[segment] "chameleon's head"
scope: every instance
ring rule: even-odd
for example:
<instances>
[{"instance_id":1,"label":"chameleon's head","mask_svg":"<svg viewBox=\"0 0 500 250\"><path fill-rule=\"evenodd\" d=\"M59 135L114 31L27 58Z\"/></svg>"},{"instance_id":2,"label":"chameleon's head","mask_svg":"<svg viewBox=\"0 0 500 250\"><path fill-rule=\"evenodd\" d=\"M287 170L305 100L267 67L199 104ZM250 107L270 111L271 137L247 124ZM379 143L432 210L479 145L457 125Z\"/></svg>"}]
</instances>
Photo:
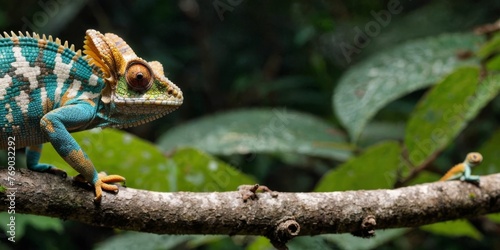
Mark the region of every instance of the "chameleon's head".
<instances>
[{"instance_id":1,"label":"chameleon's head","mask_svg":"<svg viewBox=\"0 0 500 250\"><path fill-rule=\"evenodd\" d=\"M464 164L466 164L471 167L477 166L478 165L482 162L483 158L481 154L477 152L470 152L472 153L468 153L464 162Z\"/></svg>"},{"instance_id":2,"label":"chameleon's head","mask_svg":"<svg viewBox=\"0 0 500 250\"><path fill-rule=\"evenodd\" d=\"M133 124L127 124L130 126L156 119L177 109L183 102L183 95L181 90L164 75L162 64L156 61L148 62L137 56L124 40L112 33L101 34L100 32L93 30L88 30L86 33L84 51L90 64L96 66L101 72L106 83L105 87L101 93L103 103L110 104L114 108L116 112L129 116L142 116L142 119Z\"/></svg>"}]
</instances>

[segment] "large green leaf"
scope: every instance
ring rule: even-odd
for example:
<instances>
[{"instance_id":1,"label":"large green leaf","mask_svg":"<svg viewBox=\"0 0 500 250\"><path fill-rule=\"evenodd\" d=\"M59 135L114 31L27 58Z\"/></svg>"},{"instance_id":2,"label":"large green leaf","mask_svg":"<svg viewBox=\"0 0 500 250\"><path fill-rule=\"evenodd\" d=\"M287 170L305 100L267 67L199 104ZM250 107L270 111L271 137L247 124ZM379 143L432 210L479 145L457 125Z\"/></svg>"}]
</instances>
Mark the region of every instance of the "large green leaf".
<instances>
[{"instance_id":1,"label":"large green leaf","mask_svg":"<svg viewBox=\"0 0 500 250\"><path fill-rule=\"evenodd\" d=\"M107 129L95 129L72 134L93 162L98 171L105 171L110 174L118 174L124 176L127 180L127 186L136 188L159 191L222 191L235 190L241 184L255 183L254 179L239 172L223 162L195 149L184 148L167 157L154 145L137 137L119 130ZM71 175L77 174L57 153L50 144L45 144L42 154L41 162L48 163L64 169Z\"/></svg>"},{"instance_id":2,"label":"large green leaf","mask_svg":"<svg viewBox=\"0 0 500 250\"><path fill-rule=\"evenodd\" d=\"M426 37L452 32L459 32L467 30L472 30L473 27L489 21L485 14L484 9L468 9L468 11L464 11L454 5L454 2L442 1L432 1L400 16L394 16L391 21L378 36L372 38L368 45L363 49L362 54L380 51L380 50L411 39ZM451 23L449 20L453 20Z\"/></svg>"},{"instance_id":3,"label":"large green leaf","mask_svg":"<svg viewBox=\"0 0 500 250\"><path fill-rule=\"evenodd\" d=\"M104 241L99 243L95 249L98 250L104 250L127 249L175 249L180 245L193 238L198 236L184 235L160 235L147 233L137 232L124 232L108 238Z\"/></svg>"},{"instance_id":4,"label":"large green leaf","mask_svg":"<svg viewBox=\"0 0 500 250\"><path fill-rule=\"evenodd\" d=\"M500 138L500 129L495 131L491 137L476 151L480 152L483 156L483 162L472 170L474 175L486 175L500 172L500 156L499 152Z\"/></svg>"},{"instance_id":5,"label":"large green leaf","mask_svg":"<svg viewBox=\"0 0 500 250\"><path fill-rule=\"evenodd\" d=\"M428 171L421 171L420 173L407 184L407 186L415 185L425 183L430 183L438 181L438 180L443 176L436 173Z\"/></svg>"},{"instance_id":6,"label":"large green leaf","mask_svg":"<svg viewBox=\"0 0 500 250\"><path fill-rule=\"evenodd\" d=\"M198 192L207 191L235 191L241 184L252 184L256 183L256 179L244 174L223 162L195 148L181 148L174 153L168 163L167 168L176 169L177 187L176 191L180 190L185 191L194 191ZM147 176L143 180L148 181Z\"/></svg>"},{"instance_id":7,"label":"large green leaf","mask_svg":"<svg viewBox=\"0 0 500 250\"><path fill-rule=\"evenodd\" d=\"M480 58L485 59L495 54L498 54L500 51L500 34L496 33L493 37L484 44L481 47L478 51L477 53Z\"/></svg>"},{"instance_id":8,"label":"large green leaf","mask_svg":"<svg viewBox=\"0 0 500 250\"><path fill-rule=\"evenodd\" d=\"M496 213L492 214L488 214L486 217L491 220L495 222L496 223L500 223L500 213Z\"/></svg>"},{"instance_id":9,"label":"large green leaf","mask_svg":"<svg viewBox=\"0 0 500 250\"><path fill-rule=\"evenodd\" d=\"M392 188L395 181L397 168L401 165L400 156L402 150L398 142L387 141L386 142L375 145L367 149L364 153L357 157L353 158L347 162L325 174L316 187L314 191L321 192L352 190L386 188Z\"/></svg>"},{"instance_id":10,"label":"large green leaf","mask_svg":"<svg viewBox=\"0 0 500 250\"><path fill-rule=\"evenodd\" d=\"M460 236L467 236L475 239L480 240L482 237L481 233L473 226L467 221L463 220L456 220L452 221L449 221L431 224L429 225L421 226L420 229L434 233L440 235L459 237Z\"/></svg>"},{"instance_id":11,"label":"large green leaf","mask_svg":"<svg viewBox=\"0 0 500 250\"><path fill-rule=\"evenodd\" d=\"M260 110L239 110L211 116L199 119L170 130L158 139L158 143L164 150L170 150L184 146L192 146L213 154L229 155L234 154L261 153L292 153L325 157L341 160L347 159L351 154L351 147L346 142L344 134L336 128L317 118L306 114L284 109L262 109Z\"/></svg>"},{"instance_id":12,"label":"large green leaf","mask_svg":"<svg viewBox=\"0 0 500 250\"><path fill-rule=\"evenodd\" d=\"M270 242L271 241L267 238L263 236L257 236L246 248L246 250L273 250L275 249Z\"/></svg>"},{"instance_id":13,"label":"large green leaf","mask_svg":"<svg viewBox=\"0 0 500 250\"><path fill-rule=\"evenodd\" d=\"M357 140L367 122L383 107L390 102L411 92L430 85L436 82L444 75L452 71L459 66L464 65L477 64L476 60L472 59L466 60L460 60L456 55L457 51L474 50L476 44L480 43L482 39L472 34L447 34L405 43L390 50L379 53L354 66L343 75L333 95L333 107L340 120L349 132L352 140Z\"/></svg>"},{"instance_id":14,"label":"large green leaf","mask_svg":"<svg viewBox=\"0 0 500 250\"><path fill-rule=\"evenodd\" d=\"M495 56L486 62L486 69L489 71L500 71L500 55L495 55Z\"/></svg>"},{"instance_id":15,"label":"large green leaf","mask_svg":"<svg viewBox=\"0 0 500 250\"><path fill-rule=\"evenodd\" d=\"M297 237L292 239L291 241L287 243L287 246L289 250L301 250L305 249L324 250L331 250L332 248L332 244L328 243L323 237L319 236L300 236L302 237Z\"/></svg>"},{"instance_id":16,"label":"large green leaf","mask_svg":"<svg viewBox=\"0 0 500 250\"><path fill-rule=\"evenodd\" d=\"M497 95L500 84L500 80L498 76L489 77L479 83L479 69L474 67L464 67L456 70L428 92L420 101L408 121L405 138L405 143L408 150L409 159L413 164L417 166L423 162L431 155L447 146L462 130L493 97Z\"/></svg>"},{"instance_id":17,"label":"large green leaf","mask_svg":"<svg viewBox=\"0 0 500 250\"><path fill-rule=\"evenodd\" d=\"M375 235L376 236L368 239L361 239L350 234L330 234L318 236L325 239L338 245L340 249L350 250L354 249L358 250L369 249L375 249L380 246L403 235L411 229L405 228L399 228L397 229L377 230Z\"/></svg>"},{"instance_id":18,"label":"large green leaf","mask_svg":"<svg viewBox=\"0 0 500 250\"><path fill-rule=\"evenodd\" d=\"M15 239L17 240L21 239L25 234L28 225L33 227L39 230L52 230L57 233L62 233L64 230L63 226L63 222L61 219L35 215L14 213L10 214L6 212L0 212L0 221L5 222L0 224L0 227L4 233L5 231L8 238L9 237L13 236L7 231L11 231L11 226L7 224L12 222L16 225L14 225ZM14 220L10 221L11 217L14 217Z\"/></svg>"}]
</instances>

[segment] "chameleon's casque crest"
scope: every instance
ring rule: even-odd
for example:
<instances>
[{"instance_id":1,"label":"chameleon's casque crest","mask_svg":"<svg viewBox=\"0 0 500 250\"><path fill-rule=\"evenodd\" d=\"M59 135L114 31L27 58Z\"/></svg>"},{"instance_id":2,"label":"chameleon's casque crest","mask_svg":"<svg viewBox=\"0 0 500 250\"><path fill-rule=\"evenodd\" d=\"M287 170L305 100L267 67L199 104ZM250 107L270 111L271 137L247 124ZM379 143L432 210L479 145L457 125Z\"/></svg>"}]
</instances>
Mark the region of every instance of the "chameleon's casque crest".
<instances>
[{"instance_id":1,"label":"chameleon's casque crest","mask_svg":"<svg viewBox=\"0 0 500 250\"><path fill-rule=\"evenodd\" d=\"M85 39L84 52L90 64L99 68L102 72L107 86L103 89L101 100L105 103L114 103L118 112L123 113L144 114L157 113L160 117L174 110L183 103L183 98L181 90L167 78L164 75L162 65L156 61L148 62L137 56L124 40L112 33L107 33L104 35L94 30L88 30ZM159 108L156 106L162 106L165 108Z\"/></svg>"}]
</instances>

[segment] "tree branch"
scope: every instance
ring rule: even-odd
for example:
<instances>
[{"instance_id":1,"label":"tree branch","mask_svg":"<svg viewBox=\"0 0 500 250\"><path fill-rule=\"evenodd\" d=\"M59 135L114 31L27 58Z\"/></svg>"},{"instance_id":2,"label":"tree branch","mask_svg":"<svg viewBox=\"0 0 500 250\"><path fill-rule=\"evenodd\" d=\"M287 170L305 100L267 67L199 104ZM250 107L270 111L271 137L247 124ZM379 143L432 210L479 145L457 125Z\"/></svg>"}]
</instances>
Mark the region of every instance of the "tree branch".
<instances>
[{"instance_id":1,"label":"tree branch","mask_svg":"<svg viewBox=\"0 0 500 250\"><path fill-rule=\"evenodd\" d=\"M14 209L16 213L35 214L74 220L89 224L130 230L163 234L194 234L263 235L282 239L291 238L296 235L314 235L328 233L344 233L349 232L359 235L374 229L413 227L441 221L463 218L468 218L500 211L500 174L481 177L480 186L458 181L438 182L412 186L391 190L378 190L319 193L286 193L266 192L257 194L258 199L244 201L242 192L196 193L188 192L162 193L121 187L117 195L105 193L100 206L93 203L93 192L73 183L70 179L64 179L50 174L38 173L24 169L18 169L12 177L16 180L10 183L7 170L3 169L0 172L0 185L6 189L1 196L2 201L0 206L3 211Z\"/></svg>"}]
</instances>

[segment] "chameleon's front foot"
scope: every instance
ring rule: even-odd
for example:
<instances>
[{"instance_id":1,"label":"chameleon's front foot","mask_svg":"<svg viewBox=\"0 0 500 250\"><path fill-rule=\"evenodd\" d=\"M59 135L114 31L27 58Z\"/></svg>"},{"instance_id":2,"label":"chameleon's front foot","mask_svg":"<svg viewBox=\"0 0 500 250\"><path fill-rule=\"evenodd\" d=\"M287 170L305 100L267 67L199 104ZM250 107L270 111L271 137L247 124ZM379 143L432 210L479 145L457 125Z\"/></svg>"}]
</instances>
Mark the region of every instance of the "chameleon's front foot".
<instances>
[{"instance_id":1,"label":"chameleon's front foot","mask_svg":"<svg viewBox=\"0 0 500 250\"><path fill-rule=\"evenodd\" d=\"M95 195L94 202L96 203L100 203L102 196L102 190L111 192L118 193L118 189L119 190L117 185L110 184L108 183L112 183L125 182L125 178L119 175L109 175L109 176L104 173L100 173L99 172L97 181L93 184L95 189ZM75 181L88 183L83 177L82 175L79 175L74 178Z\"/></svg>"},{"instance_id":2,"label":"chameleon's front foot","mask_svg":"<svg viewBox=\"0 0 500 250\"><path fill-rule=\"evenodd\" d=\"M102 196L102 190L118 193L118 186L110 184L107 183L110 183L125 182L125 178L121 176L117 175L111 175L107 176L106 174L99 174L99 178L97 182L94 184L96 196L94 200L96 203L100 203Z\"/></svg>"},{"instance_id":3,"label":"chameleon's front foot","mask_svg":"<svg viewBox=\"0 0 500 250\"><path fill-rule=\"evenodd\" d=\"M65 178L67 177L67 173L63 170L57 168L48 164L41 163L38 164L32 165L28 165L28 167L29 169L34 171L48 173L59 176L63 178Z\"/></svg>"},{"instance_id":4,"label":"chameleon's front foot","mask_svg":"<svg viewBox=\"0 0 500 250\"><path fill-rule=\"evenodd\" d=\"M50 167L50 168L45 171L45 172L59 176L63 178L66 178L67 177L67 173L63 170L59 169L55 167Z\"/></svg>"},{"instance_id":5,"label":"chameleon's front foot","mask_svg":"<svg viewBox=\"0 0 500 250\"><path fill-rule=\"evenodd\" d=\"M467 177L463 176L459 178L461 179L459 180L473 183L479 183L480 181L480 177L475 175L471 175Z\"/></svg>"}]
</instances>

